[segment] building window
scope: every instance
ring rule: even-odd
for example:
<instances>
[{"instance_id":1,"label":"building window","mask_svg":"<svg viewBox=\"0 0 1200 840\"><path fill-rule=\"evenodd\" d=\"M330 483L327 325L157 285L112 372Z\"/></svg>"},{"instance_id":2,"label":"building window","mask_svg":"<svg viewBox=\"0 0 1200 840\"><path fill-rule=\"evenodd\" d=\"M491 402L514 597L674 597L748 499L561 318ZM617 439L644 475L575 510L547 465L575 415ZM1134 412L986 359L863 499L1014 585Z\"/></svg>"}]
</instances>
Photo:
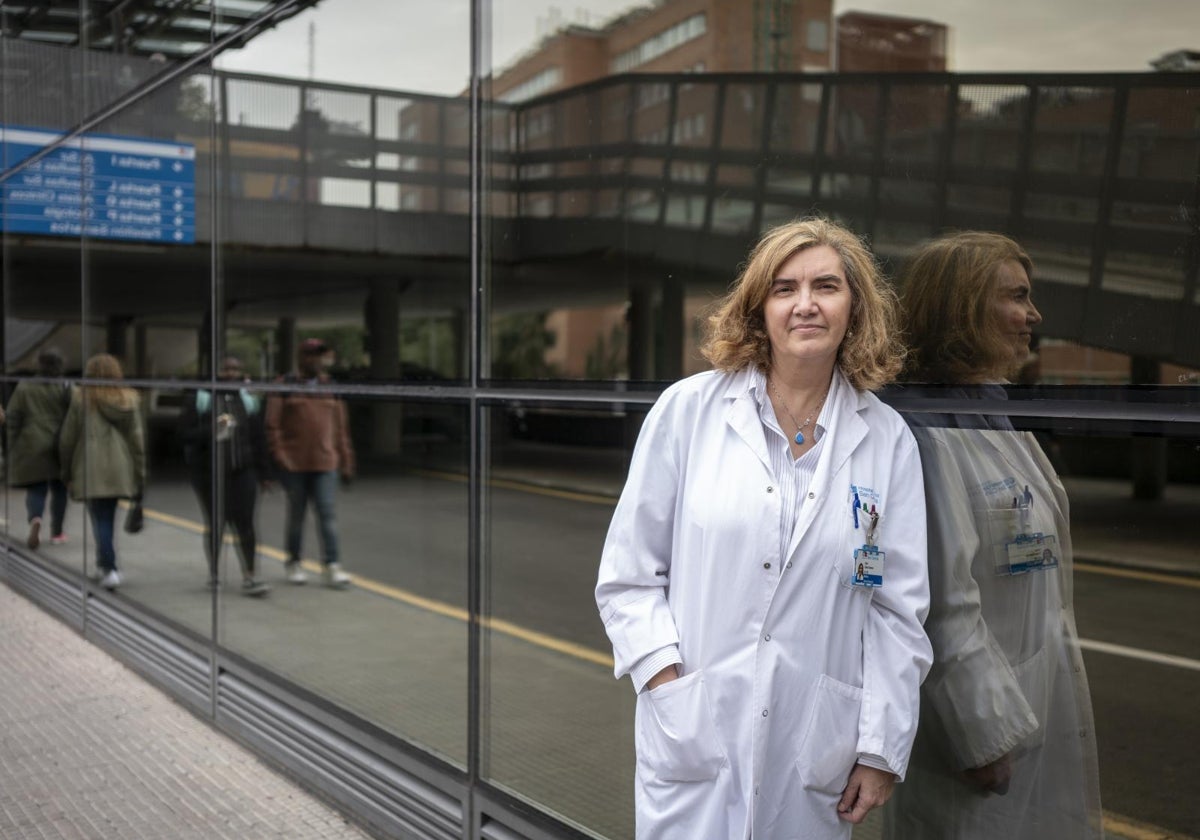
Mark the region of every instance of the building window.
<instances>
[{"instance_id":1,"label":"building window","mask_svg":"<svg viewBox=\"0 0 1200 840\"><path fill-rule=\"evenodd\" d=\"M829 30L828 22L824 20L813 20L808 22L806 30L806 46L809 51L820 52L828 52Z\"/></svg>"},{"instance_id":2,"label":"building window","mask_svg":"<svg viewBox=\"0 0 1200 840\"><path fill-rule=\"evenodd\" d=\"M518 102L530 99L547 92L559 86L562 80L562 69L555 66L546 69L498 96L499 100L505 102Z\"/></svg>"},{"instance_id":3,"label":"building window","mask_svg":"<svg viewBox=\"0 0 1200 840\"><path fill-rule=\"evenodd\" d=\"M615 73L625 72L650 61L672 50L705 34L707 30L706 14L702 13L692 16L645 40L616 56L611 62L611 70Z\"/></svg>"}]
</instances>

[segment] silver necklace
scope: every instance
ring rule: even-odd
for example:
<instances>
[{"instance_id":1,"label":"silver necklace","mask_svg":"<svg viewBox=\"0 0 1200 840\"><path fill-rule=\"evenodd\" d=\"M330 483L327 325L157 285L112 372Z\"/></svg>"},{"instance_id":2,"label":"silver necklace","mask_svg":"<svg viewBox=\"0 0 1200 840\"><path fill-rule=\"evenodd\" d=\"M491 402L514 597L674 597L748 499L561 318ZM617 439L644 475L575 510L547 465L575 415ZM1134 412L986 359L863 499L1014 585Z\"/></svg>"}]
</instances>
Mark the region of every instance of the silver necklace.
<instances>
[{"instance_id":1,"label":"silver necklace","mask_svg":"<svg viewBox=\"0 0 1200 840\"><path fill-rule=\"evenodd\" d=\"M794 441L798 445L803 445L806 439L802 430L813 422L813 415L818 415L828 394L828 387L823 395L816 409L806 417L803 423L798 422L785 401L777 389L772 380L768 376L768 383L770 388L789 417L797 428Z\"/></svg>"}]
</instances>

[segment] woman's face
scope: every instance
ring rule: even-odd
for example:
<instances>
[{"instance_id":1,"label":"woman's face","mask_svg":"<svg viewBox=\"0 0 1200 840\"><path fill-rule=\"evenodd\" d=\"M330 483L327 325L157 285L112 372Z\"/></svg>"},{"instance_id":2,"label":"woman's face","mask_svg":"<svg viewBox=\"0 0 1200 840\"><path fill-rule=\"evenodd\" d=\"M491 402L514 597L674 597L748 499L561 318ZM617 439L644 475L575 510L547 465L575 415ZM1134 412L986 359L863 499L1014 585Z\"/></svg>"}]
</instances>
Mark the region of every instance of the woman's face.
<instances>
[{"instance_id":1,"label":"woman's face","mask_svg":"<svg viewBox=\"0 0 1200 840\"><path fill-rule=\"evenodd\" d=\"M1031 298L1031 282L1024 267L1017 260L1008 260L1001 264L992 290L989 311L990 326L1003 345L1011 351L1006 367L1017 368L1028 359L1033 327L1043 321Z\"/></svg>"},{"instance_id":2,"label":"woman's face","mask_svg":"<svg viewBox=\"0 0 1200 840\"><path fill-rule=\"evenodd\" d=\"M835 361L839 347L847 331L851 313L852 295L841 259L833 248L823 245L805 249L790 257L777 272L768 292L763 314L772 352L772 359L777 363L785 359L808 362Z\"/></svg>"}]
</instances>

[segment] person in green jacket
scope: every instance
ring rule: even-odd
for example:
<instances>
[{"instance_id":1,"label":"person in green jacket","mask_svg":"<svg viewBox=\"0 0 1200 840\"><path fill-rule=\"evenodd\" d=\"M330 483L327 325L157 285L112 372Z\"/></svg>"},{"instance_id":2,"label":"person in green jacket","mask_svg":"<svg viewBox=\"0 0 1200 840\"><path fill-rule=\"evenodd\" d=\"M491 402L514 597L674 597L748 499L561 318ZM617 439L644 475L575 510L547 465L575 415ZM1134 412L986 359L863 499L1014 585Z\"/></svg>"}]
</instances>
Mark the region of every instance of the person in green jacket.
<instances>
[{"instance_id":1,"label":"person in green jacket","mask_svg":"<svg viewBox=\"0 0 1200 840\"><path fill-rule=\"evenodd\" d=\"M112 591L121 584L114 544L114 526L117 504L120 499L141 500L146 478L144 434L138 397L135 391L118 384L123 377L120 362L110 354L99 354L89 359L85 368L85 378L92 380L114 380L112 385L85 384L72 398L60 436L59 453L64 478L72 499L85 501L92 524L96 547L96 560L99 583Z\"/></svg>"},{"instance_id":2,"label":"person in green jacket","mask_svg":"<svg viewBox=\"0 0 1200 840\"><path fill-rule=\"evenodd\" d=\"M51 523L51 544L61 544L68 540L63 528L68 496L61 477L57 439L71 399L71 388L67 383L23 381L16 386L8 406L7 421L10 485L26 489L25 503L29 527L27 546L35 550L40 546L42 522L48 496L50 501ZM61 354L55 349L47 348L38 355L39 376L55 378L62 376L64 363Z\"/></svg>"}]
</instances>

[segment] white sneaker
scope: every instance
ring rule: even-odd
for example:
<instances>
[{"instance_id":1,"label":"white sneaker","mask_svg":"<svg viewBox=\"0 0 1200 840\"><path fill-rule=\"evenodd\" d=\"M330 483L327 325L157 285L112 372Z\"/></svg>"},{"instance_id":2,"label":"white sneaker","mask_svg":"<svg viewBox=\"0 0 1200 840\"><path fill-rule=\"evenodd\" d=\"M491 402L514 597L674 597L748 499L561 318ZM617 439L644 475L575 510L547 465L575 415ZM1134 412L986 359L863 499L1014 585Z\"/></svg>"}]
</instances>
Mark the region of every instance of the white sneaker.
<instances>
[{"instance_id":1,"label":"white sneaker","mask_svg":"<svg viewBox=\"0 0 1200 840\"><path fill-rule=\"evenodd\" d=\"M343 571L340 563L335 563L326 564L323 570L323 581L326 586L338 589L343 589L349 586L351 582L350 576Z\"/></svg>"},{"instance_id":2,"label":"white sneaker","mask_svg":"<svg viewBox=\"0 0 1200 840\"><path fill-rule=\"evenodd\" d=\"M116 569L112 569L103 575L99 581L100 586L110 591L115 590L121 583L121 579L119 574Z\"/></svg>"},{"instance_id":3,"label":"white sneaker","mask_svg":"<svg viewBox=\"0 0 1200 840\"><path fill-rule=\"evenodd\" d=\"M288 582L293 584L300 585L305 584L307 580L307 575L301 566L299 561L287 561L285 564L285 575Z\"/></svg>"}]
</instances>

